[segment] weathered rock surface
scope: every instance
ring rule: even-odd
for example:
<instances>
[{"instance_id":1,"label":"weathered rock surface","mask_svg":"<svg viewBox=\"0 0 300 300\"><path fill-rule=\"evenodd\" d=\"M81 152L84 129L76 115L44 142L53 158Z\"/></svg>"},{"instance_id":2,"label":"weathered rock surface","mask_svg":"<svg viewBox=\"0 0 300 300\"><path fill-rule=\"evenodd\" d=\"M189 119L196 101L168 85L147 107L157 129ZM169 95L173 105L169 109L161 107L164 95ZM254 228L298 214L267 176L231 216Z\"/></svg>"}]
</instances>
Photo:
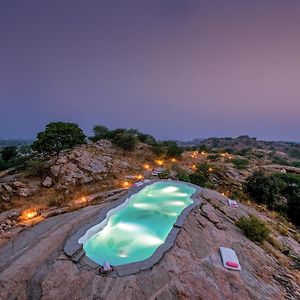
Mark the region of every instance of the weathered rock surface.
<instances>
[{"instance_id":1,"label":"weathered rock surface","mask_svg":"<svg viewBox=\"0 0 300 300\"><path fill-rule=\"evenodd\" d=\"M112 177L116 178L121 174L128 172L134 172L142 168L140 164L136 159L132 160L128 157L125 157L119 152L113 148L111 142L107 140L100 140L98 142L80 146L68 151L62 151L58 156L53 157L44 163L45 171L43 178L37 178L22 176L21 172L13 175L2 174L0 181L0 199L4 202L10 203L16 197L23 197L34 196L35 194L42 193L44 188L55 190L56 192L68 194L73 191L78 186L90 183L96 183ZM138 154L138 148L136 151L138 159L142 156Z\"/></svg>"},{"instance_id":2,"label":"weathered rock surface","mask_svg":"<svg viewBox=\"0 0 300 300\"><path fill-rule=\"evenodd\" d=\"M44 187L51 187L52 185L52 178L48 176L47 176L43 182L44 183L42 183Z\"/></svg>"},{"instance_id":3,"label":"weathered rock surface","mask_svg":"<svg viewBox=\"0 0 300 300\"><path fill-rule=\"evenodd\" d=\"M104 204L87 207L83 209L62 215L58 215L20 233L13 239L0 248L0 299L181 299L300 299L300 286L292 272L282 266L259 246L248 240L234 224L232 219L236 218L237 211L241 211L241 215L252 213L251 208L241 205L232 216L222 211L226 205L226 198L215 192L203 189L203 195L206 199L201 206L190 213L177 237L174 247L163 256L162 260L151 269L125 277L102 277L91 271L81 270L62 253L64 242L69 235L82 225L97 216ZM219 246L225 246L233 248L238 255L242 268L240 272L225 270L222 265L219 252Z\"/></svg>"}]
</instances>

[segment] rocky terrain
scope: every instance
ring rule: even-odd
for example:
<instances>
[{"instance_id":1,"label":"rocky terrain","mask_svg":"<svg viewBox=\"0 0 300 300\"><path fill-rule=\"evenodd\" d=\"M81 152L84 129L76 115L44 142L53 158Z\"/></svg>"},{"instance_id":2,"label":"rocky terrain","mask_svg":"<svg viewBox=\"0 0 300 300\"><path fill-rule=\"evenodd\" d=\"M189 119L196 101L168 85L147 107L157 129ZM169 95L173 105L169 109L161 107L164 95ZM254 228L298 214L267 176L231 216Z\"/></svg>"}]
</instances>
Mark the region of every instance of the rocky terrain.
<instances>
[{"instance_id":1,"label":"rocky terrain","mask_svg":"<svg viewBox=\"0 0 300 300\"><path fill-rule=\"evenodd\" d=\"M186 220L173 248L162 257L161 261L148 270L130 276L117 278L99 276L93 271L82 270L65 256L62 251L66 238L82 225L94 219L106 203L86 207L82 209L53 217L23 231L14 238L6 242L0 249L0 299L162 299L299 299L300 295L299 271L292 269L289 263L283 264L280 257L276 258L273 252L279 251L269 244L261 247L247 239L243 234L234 224L234 220L243 215L254 214L265 219L269 219L265 212L260 212L240 203L238 210L227 206L227 198L214 191L204 189L201 194L201 205L190 213ZM238 255L242 268L241 272L225 270L221 262L219 250L220 245L233 248ZM276 237L283 240L293 252L300 253L300 246L289 234L285 237Z\"/></svg>"},{"instance_id":2,"label":"rocky terrain","mask_svg":"<svg viewBox=\"0 0 300 300\"><path fill-rule=\"evenodd\" d=\"M47 159L42 164L34 165L33 172L4 171L0 175L0 194L3 211L0 215L0 299L118 299L122 297L128 299L300 299L300 256L299 231L279 215L242 197L241 188L245 179L257 169L264 169L268 172L288 172L298 174L299 168L274 164L267 151L262 157L251 154L247 157L248 165L240 169L236 166L233 160L245 158L238 154L185 151L181 159L158 160L149 149L149 145L139 144L135 151L125 156L107 140L102 140L95 143L80 146ZM62 252L66 239L80 227L96 218L105 205L120 198L131 184L143 177L152 178L151 169L162 165L168 172L167 176L175 179L179 172L193 173L195 166L202 163L209 163L209 183L221 193L204 188L200 196L201 204L189 214L178 236L175 244L153 268L129 276L116 278L99 276L93 271L81 269ZM260 245L256 244L249 240L235 224L239 217L253 215L266 222L271 231L271 238ZM233 248L239 257L242 268L241 272L225 270L222 265L219 250L220 245ZM238 209L228 207L227 196L240 200Z\"/></svg>"},{"instance_id":3,"label":"rocky terrain","mask_svg":"<svg viewBox=\"0 0 300 300\"><path fill-rule=\"evenodd\" d=\"M78 147L71 151L62 152L56 157L52 157L44 162L38 162L24 172L13 172L10 175L10 170L0 173L0 196L3 209L19 206L26 207L26 199L29 199L32 205L47 205L50 200L58 202L64 202L81 194L97 192L102 189L107 189L120 184L119 179L129 174L135 174L141 171L144 160L151 156L146 145L141 144L134 153L134 159L128 154L125 158L121 152L113 148L111 144L108 140L103 140L98 142ZM46 198L43 204L42 198Z\"/></svg>"}]
</instances>

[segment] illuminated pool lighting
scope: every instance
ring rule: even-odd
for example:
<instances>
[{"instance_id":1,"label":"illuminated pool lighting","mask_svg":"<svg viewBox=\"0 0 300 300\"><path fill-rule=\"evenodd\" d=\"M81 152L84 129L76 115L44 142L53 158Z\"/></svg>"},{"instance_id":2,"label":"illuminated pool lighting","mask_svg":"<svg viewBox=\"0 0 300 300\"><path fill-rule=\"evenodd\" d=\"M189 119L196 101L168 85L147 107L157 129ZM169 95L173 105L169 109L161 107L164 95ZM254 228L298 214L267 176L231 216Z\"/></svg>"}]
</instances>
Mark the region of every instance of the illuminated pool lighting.
<instances>
[{"instance_id":1,"label":"illuminated pool lighting","mask_svg":"<svg viewBox=\"0 0 300 300\"><path fill-rule=\"evenodd\" d=\"M167 201L168 206L169 205L180 206L182 206L186 204L182 201Z\"/></svg>"},{"instance_id":2,"label":"illuminated pool lighting","mask_svg":"<svg viewBox=\"0 0 300 300\"><path fill-rule=\"evenodd\" d=\"M177 191L178 189L178 188L174 186L170 186L165 188L164 189L163 187L162 192L168 193L172 193Z\"/></svg>"},{"instance_id":3,"label":"illuminated pool lighting","mask_svg":"<svg viewBox=\"0 0 300 300\"><path fill-rule=\"evenodd\" d=\"M112 209L107 213L107 217L99 223L91 228L77 241L82 244L87 257L100 264L106 261L115 266L127 264L142 261L152 256L158 247L164 243L175 223L177 218L185 208L194 203L190 196L195 192L195 188L185 183L170 181L160 181L145 186L138 192L133 195L120 205Z\"/></svg>"},{"instance_id":4,"label":"illuminated pool lighting","mask_svg":"<svg viewBox=\"0 0 300 300\"><path fill-rule=\"evenodd\" d=\"M148 209L146 208L151 208L154 206L146 203L135 203L134 202L133 207L139 208L143 208Z\"/></svg>"},{"instance_id":5,"label":"illuminated pool lighting","mask_svg":"<svg viewBox=\"0 0 300 300\"><path fill-rule=\"evenodd\" d=\"M141 227L138 225L129 223L119 222L121 223L117 223L119 224L117 225L120 229L128 231L137 231L141 230Z\"/></svg>"}]
</instances>

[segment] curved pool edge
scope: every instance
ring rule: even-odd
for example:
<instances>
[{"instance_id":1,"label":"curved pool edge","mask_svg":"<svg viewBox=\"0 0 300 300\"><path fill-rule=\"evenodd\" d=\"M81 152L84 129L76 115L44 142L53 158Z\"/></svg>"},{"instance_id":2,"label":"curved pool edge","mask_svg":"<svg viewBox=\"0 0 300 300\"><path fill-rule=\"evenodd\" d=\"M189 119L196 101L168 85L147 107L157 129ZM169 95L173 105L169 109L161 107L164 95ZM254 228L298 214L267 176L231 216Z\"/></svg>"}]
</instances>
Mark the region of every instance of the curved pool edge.
<instances>
[{"instance_id":1,"label":"curved pool edge","mask_svg":"<svg viewBox=\"0 0 300 300\"><path fill-rule=\"evenodd\" d=\"M100 223L106 218L109 211L121 205L129 198L147 186L157 182L174 182L186 184L196 189L195 192L189 197L194 201L181 212L169 233L163 244L158 247L150 257L142 261L116 266L114 271L110 276L125 276L137 273L150 268L161 260L164 254L173 247L177 236L181 229L188 214L201 203L198 197L202 189L202 188L193 184L175 180L152 180L139 187L131 187L126 194L115 201L105 204L97 217L80 228L66 241L63 249L64 253L74 262L78 264L80 269L89 270L94 270L100 266L100 265L88 258L85 254L82 244L78 243L79 238L83 236L89 229Z\"/></svg>"}]
</instances>

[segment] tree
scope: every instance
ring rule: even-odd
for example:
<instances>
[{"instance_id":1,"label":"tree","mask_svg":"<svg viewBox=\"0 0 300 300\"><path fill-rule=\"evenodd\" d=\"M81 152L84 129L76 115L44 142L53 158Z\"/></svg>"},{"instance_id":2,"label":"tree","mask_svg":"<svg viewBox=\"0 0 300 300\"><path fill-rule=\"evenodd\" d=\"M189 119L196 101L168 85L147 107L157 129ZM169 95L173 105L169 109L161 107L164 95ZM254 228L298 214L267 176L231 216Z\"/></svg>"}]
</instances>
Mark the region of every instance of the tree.
<instances>
[{"instance_id":1,"label":"tree","mask_svg":"<svg viewBox=\"0 0 300 300\"><path fill-rule=\"evenodd\" d=\"M97 125L93 127L94 136L89 138L91 141L95 142L101 139L108 139L110 135L109 133L110 133L109 129L105 126L101 125Z\"/></svg>"},{"instance_id":2,"label":"tree","mask_svg":"<svg viewBox=\"0 0 300 300\"><path fill-rule=\"evenodd\" d=\"M3 148L1 152L2 159L5 161L8 161L17 156L18 153L17 148L16 146L7 146Z\"/></svg>"},{"instance_id":3,"label":"tree","mask_svg":"<svg viewBox=\"0 0 300 300\"><path fill-rule=\"evenodd\" d=\"M164 144L167 149L166 154L167 157L180 157L183 151L184 150L180 147L179 147L175 141L169 140L170 141L165 141Z\"/></svg>"},{"instance_id":4,"label":"tree","mask_svg":"<svg viewBox=\"0 0 300 300\"><path fill-rule=\"evenodd\" d=\"M265 204L272 209L273 209L276 202L279 198L281 191L285 188L286 184L284 181L276 176L268 176L260 171L255 172L249 177L246 180L244 187L245 192L257 202Z\"/></svg>"},{"instance_id":5,"label":"tree","mask_svg":"<svg viewBox=\"0 0 300 300\"><path fill-rule=\"evenodd\" d=\"M32 145L32 149L37 152L49 154L54 153L58 154L61 150L70 149L78 145L85 143L85 135L76 123L54 122L47 124L45 130L38 134L36 139Z\"/></svg>"},{"instance_id":6,"label":"tree","mask_svg":"<svg viewBox=\"0 0 300 300\"><path fill-rule=\"evenodd\" d=\"M157 142L155 142L152 146L152 150L155 154L159 156L172 157L180 157L183 151L183 149L177 145L176 141L168 140L167 141Z\"/></svg>"},{"instance_id":7,"label":"tree","mask_svg":"<svg viewBox=\"0 0 300 300\"><path fill-rule=\"evenodd\" d=\"M117 134L114 136L113 141L117 146L123 149L123 153L125 157L125 155L126 151L130 151L134 150L135 147L137 142L136 137L134 134L129 133L125 131Z\"/></svg>"},{"instance_id":8,"label":"tree","mask_svg":"<svg viewBox=\"0 0 300 300\"><path fill-rule=\"evenodd\" d=\"M156 141L154 137L148 134L145 134L141 132L140 131L137 135L138 139L143 143L151 145L155 144Z\"/></svg>"}]
</instances>

